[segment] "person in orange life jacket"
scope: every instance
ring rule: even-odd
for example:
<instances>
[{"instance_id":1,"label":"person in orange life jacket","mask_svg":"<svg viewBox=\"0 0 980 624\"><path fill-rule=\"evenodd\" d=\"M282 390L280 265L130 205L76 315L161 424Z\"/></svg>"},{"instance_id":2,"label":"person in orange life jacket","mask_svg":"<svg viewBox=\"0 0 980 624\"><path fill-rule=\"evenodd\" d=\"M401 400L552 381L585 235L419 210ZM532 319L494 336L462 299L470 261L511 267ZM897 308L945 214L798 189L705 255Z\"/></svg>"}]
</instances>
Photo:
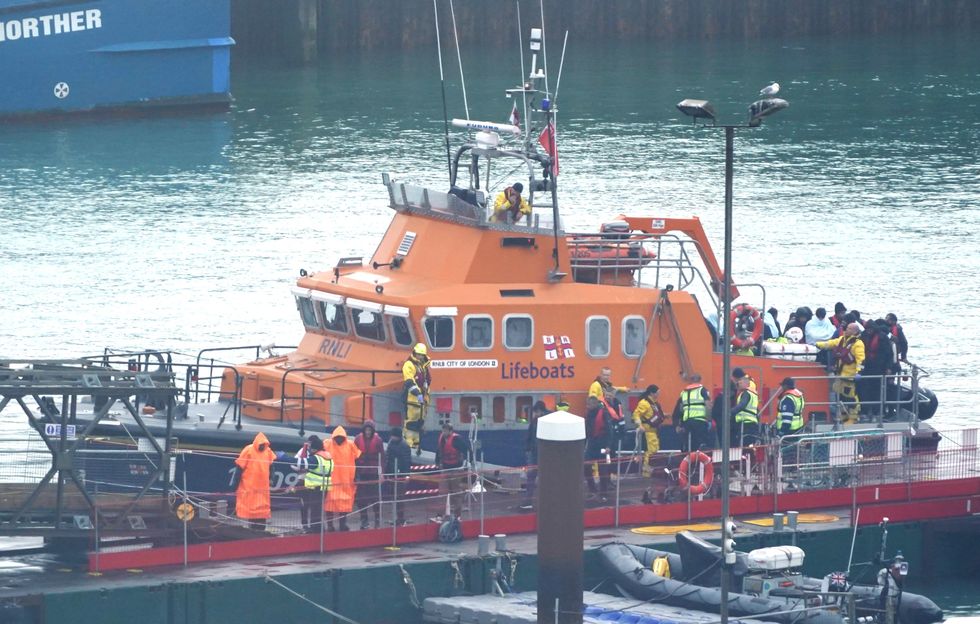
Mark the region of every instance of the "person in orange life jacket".
<instances>
[{"instance_id":1,"label":"person in orange life jacket","mask_svg":"<svg viewBox=\"0 0 980 624\"><path fill-rule=\"evenodd\" d=\"M444 472L441 482L441 494L449 494L451 499L451 509L454 516L459 517L465 501L462 493L467 490L468 482L467 476L464 466L468 458L469 448L468 440L463 436L455 432L451 423L445 422L437 442L435 461Z\"/></svg>"},{"instance_id":2,"label":"person in orange life jacket","mask_svg":"<svg viewBox=\"0 0 980 624\"><path fill-rule=\"evenodd\" d=\"M271 465L277 457L264 433L258 432L252 443L244 447L234 463L240 471L239 483L236 489L236 517L246 520L249 528L264 530L271 513L270 471Z\"/></svg>"},{"instance_id":3,"label":"person in orange life jacket","mask_svg":"<svg viewBox=\"0 0 980 624\"><path fill-rule=\"evenodd\" d=\"M885 316L885 320L888 325L892 337L896 344L898 360L901 362L908 363L907 357L908 349L908 342L904 333L902 326L898 324L897 316L893 313L889 313Z\"/></svg>"},{"instance_id":4,"label":"person in orange life jacket","mask_svg":"<svg viewBox=\"0 0 980 624\"><path fill-rule=\"evenodd\" d=\"M857 385L857 390L862 406L862 412L875 415L884 410L890 413L895 412L896 403L889 405L885 402L895 402L898 397L897 378L891 376L901 372L896 344L892 336L891 327L886 320L879 318L866 324L861 338L865 345L866 360L862 376Z\"/></svg>"},{"instance_id":5,"label":"person in orange life jacket","mask_svg":"<svg viewBox=\"0 0 980 624\"><path fill-rule=\"evenodd\" d=\"M411 458L411 448L404 440L401 428L395 427L389 432L388 446L385 453L385 481L387 494L394 500L396 487L398 492L398 500L395 504L396 524L401 525L405 524L403 496L401 494L404 490L403 484L399 479L410 473L412 463Z\"/></svg>"},{"instance_id":6,"label":"person in orange life jacket","mask_svg":"<svg viewBox=\"0 0 980 624\"><path fill-rule=\"evenodd\" d=\"M380 502L379 498L381 473L379 469L384 467L384 445L377 433L374 421L368 420L363 423L362 430L354 439L354 444L360 452L360 456L356 460L356 479L359 484L356 496L356 504L360 510L360 529L368 529L368 518L369 508L373 511L374 523L374 528L380 528Z\"/></svg>"},{"instance_id":7,"label":"person in orange life jacket","mask_svg":"<svg viewBox=\"0 0 980 624\"><path fill-rule=\"evenodd\" d=\"M623 413L620 405L613 393L606 393L601 400L591 396L587 398L585 465L586 484L592 497L598 494L600 502L606 502L611 480L612 467L611 460L617 448L617 442L623 431ZM597 465L599 477L599 486L597 491L592 467Z\"/></svg>"},{"instance_id":8,"label":"person in orange life jacket","mask_svg":"<svg viewBox=\"0 0 980 624\"><path fill-rule=\"evenodd\" d=\"M842 422L847 425L859 422L860 403L856 391L855 381L860 379L860 373L863 368L865 357L865 349L860 337L862 326L856 321L848 324L843 336L833 339L815 343L818 348L831 350L835 360L835 375L839 377L832 383L832 390L836 393L843 406Z\"/></svg>"},{"instance_id":9,"label":"person in orange life jacket","mask_svg":"<svg viewBox=\"0 0 980 624\"><path fill-rule=\"evenodd\" d=\"M710 392L701 384L702 378L700 374L695 373L690 376L690 383L681 393L675 405L672 415L678 433L682 435L684 439L683 445L685 451L706 449L711 449L714 445L713 441L714 435L709 424L709 416L711 412L711 403Z\"/></svg>"},{"instance_id":10,"label":"person in orange life jacket","mask_svg":"<svg viewBox=\"0 0 980 624\"><path fill-rule=\"evenodd\" d=\"M494 207L494 211L489 220L492 222L511 223L517 223L526 215L529 217L532 211L530 204L520 195L523 191L523 186L520 182L516 182L511 186L506 188L495 198Z\"/></svg>"},{"instance_id":11,"label":"person in orange life jacket","mask_svg":"<svg viewBox=\"0 0 980 624\"><path fill-rule=\"evenodd\" d=\"M536 435L538 419L547 414L548 409L545 403L539 400L534 405L532 409L525 441L525 456L527 468L527 481L524 504L520 508L525 509L533 509L536 487L538 455L537 439Z\"/></svg>"},{"instance_id":12,"label":"person in orange life jacket","mask_svg":"<svg viewBox=\"0 0 980 624\"><path fill-rule=\"evenodd\" d=\"M333 520L339 516L339 527L341 531L348 531L347 517L352 512L357 488L355 484L356 461L360 454L360 450L352 443L348 439L346 431L343 426L336 426L333 431L330 438L324 443L324 450L328 452L334 462L331 484L324 506L328 519L327 531L335 531Z\"/></svg>"}]
</instances>

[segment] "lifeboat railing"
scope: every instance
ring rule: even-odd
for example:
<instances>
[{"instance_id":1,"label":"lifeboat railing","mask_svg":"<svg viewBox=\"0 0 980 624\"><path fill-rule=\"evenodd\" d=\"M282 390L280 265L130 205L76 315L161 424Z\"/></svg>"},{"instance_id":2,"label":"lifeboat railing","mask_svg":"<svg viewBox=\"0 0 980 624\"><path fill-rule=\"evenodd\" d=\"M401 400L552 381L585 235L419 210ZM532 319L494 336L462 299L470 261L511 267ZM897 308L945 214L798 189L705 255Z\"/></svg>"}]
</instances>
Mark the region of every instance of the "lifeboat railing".
<instances>
[{"instance_id":1,"label":"lifeboat railing","mask_svg":"<svg viewBox=\"0 0 980 624\"><path fill-rule=\"evenodd\" d=\"M698 241L681 238L673 234L650 234L634 232L569 232L566 236L570 259L570 267L577 279L591 283L606 283L654 288L663 288L668 284L679 290L688 290L694 285L698 285L708 294L715 309L719 309L720 303L716 291L706 277L701 267L693 261L694 256L700 257ZM629 255L631 249L636 249L635 255ZM667 281L676 276L676 283ZM602 255L603 251L608 252L608 257Z\"/></svg>"},{"instance_id":2,"label":"lifeboat railing","mask_svg":"<svg viewBox=\"0 0 980 624\"><path fill-rule=\"evenodd\" d=\"M529 225L501 223L489 223L488 218L488 199L485 191L463 189L455 187L449 192L438 191L421 186L397 181L384 174L383 179L389 194L390 208L400 212L412 212L464 224L512 231L529 232L539 234L551 233L551 229L541 227L538 219L534 218Z\"/></svg>"},{"instance_id":3,"label":"lifeboat railing","mask_svg":"<svg viewBox=\"0 0 980 624\"><path fill-rule=\"evenodd\" d=\"M814 407L826 407L829 421L825 423L818 423L809 418L807 426L811 429L818 424L832 425L838 429L844 426L842 416L848 408L848 402L844 401L833 388L836 382L878 382L878 393L868 400L860 400L860 405L868 408L863 414L859 414L859 423L873 425L881 430L889 423L900 423L918 427L920 402L919 397L920 379L927 375L919 366L912 364L909 371L896 374L862 375L857 381L852 377L833 375L801 375L789 374L795 381L827 381L829 385L829 395L825 401L816 397L806 396L806 411L812 414ZM778 393L774 393L759 414L768 410L774 420L778 418ZM909 396L906 400L902 398L903 382L909 382ZM903 410L909 414L907 419L901 419Z\"/></svg>"},{"instance_id":4,"label":"lifeboat railing","mask_svg":"<svg viewBox=\"0 0 980 624\"><path fill-rule=\"evenodd\" d=\"M377 387L377 375L401 375L402 371L393 369L344 369L333 367L324 367L322 368L293 368L284 372L280 381L280 393L279 422L284 424L287 401L292 400L298 400L300 404L300 421L299 436L305 435L305 429L307 401L324 402L328 399L324 396L307 396L307 382L293 382L299 383L301 391L298 396L288 395L286 391L288 377L292 374L300 374L322 372L366 375L370 377L370 387ZM361 395L361 414L362 422L365 418L368 400L369 397L374 398L375 394L367 391L358 391L347 388L334 388L318 383L316 388L323 388L327 390L334 390L349 395Z\"/></svg>"}]
</instances>

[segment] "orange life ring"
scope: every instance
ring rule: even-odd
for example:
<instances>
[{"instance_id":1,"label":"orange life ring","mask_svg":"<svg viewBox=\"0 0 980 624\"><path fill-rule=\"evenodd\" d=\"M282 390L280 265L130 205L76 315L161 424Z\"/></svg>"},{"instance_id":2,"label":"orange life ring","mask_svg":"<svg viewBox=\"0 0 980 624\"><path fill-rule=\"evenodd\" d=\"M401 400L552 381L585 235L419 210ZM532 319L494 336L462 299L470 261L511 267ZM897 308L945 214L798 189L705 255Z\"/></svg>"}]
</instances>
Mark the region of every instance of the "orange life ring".
<instances>
[{"instance_id":1,"label":"orange life ring","mask_svg":"<svg viewBox=\"0 0 980 624\"><path fill-rule=\"evenodd\" d=\"M685 488L689 486L690 480L689 476L692 468L692 463L697 464L702 464L704 468L703 478L699 484L689 488L692 495L700 495L706 493L711 487L713 480L713 465L709 456L703 452L702 451L692 452L685 456L680 465L678 479L681 486Z\"/></svg>"},{"instance_id":2,"label":"orange life ring","mask_svg":"<svg viewBox=\"0 0 980 624\"><path fill-rule=\"evenodd\" d=\"M730 319L732 330L731 345L737 348L749 348L761 338L764 324L761 320L759 310L748 304L743 303L736 306L731 312ZM753 328L751 334L743 337L738 337L735 330L739 317L748 316L753 322Z\"/></svg>"}]
</instances>

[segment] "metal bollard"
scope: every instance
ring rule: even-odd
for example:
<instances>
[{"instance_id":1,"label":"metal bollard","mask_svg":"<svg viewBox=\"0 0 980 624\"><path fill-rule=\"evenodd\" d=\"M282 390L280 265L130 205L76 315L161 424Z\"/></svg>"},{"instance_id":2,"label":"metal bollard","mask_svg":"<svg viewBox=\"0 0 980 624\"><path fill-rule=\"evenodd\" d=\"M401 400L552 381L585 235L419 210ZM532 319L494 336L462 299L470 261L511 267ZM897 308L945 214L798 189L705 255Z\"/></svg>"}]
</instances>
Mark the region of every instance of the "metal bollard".
<instances>
[{"instance_id":1,"label":"metal bollard","mask_svg":"<svg viewBox=\"0 0 980 624\"><path fill-rule=\"evenodd\" d=\"M490 550L490 536L482 534L478 536L478 556L485 556L489 554Z\"/></svg>"},{"instance_id":2,"label":"metal bollard","mask_svg":"<svg viewBox=\"0 0 980 624\"><path fill-rule=\"evenodd\" d=\"M495 544L495 550L498 552L505 552L507 549L506 538L506 534L494 534Z\"/></svg>"},{"instance_id":3,"label":"metal bollard","mask_svg":"<svg viewBox=\"0 0 980 624\"><path fill-rule=\"evenodd\" d=\"M787 528L792 531L796 531L798 528L798 520L799 512L795 511L787 511L786 514L786 518Z\"/></svg>"},{"instance_id":4,"label":"metal bollard","mask_svg":"<svg viewBox=\"0 0 980 624\"><path fill-rule=\"evenodd\" d=\"M777 512L773 514L773 532L782 532L784 525L784 513Z\"/></svg>"}]
</instances>

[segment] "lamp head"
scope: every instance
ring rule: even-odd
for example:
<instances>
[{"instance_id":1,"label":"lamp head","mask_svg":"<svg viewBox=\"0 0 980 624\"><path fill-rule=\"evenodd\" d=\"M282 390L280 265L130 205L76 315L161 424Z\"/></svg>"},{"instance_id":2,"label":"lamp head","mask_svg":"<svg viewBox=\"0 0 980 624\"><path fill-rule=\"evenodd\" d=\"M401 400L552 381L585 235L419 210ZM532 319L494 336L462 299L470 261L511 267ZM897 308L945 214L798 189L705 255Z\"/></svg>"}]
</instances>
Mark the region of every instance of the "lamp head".
<instances>
[{"instance_id":1,"label":"lamp head","mask_svg":"<svg viewBox=\"0 0 980 624\"><path fill-rule=\"evenodd\" d=\"M714 108L707 100L685 99L680 102L676 105L679 110L686 115L692 117L695 121L698 119L707 119L714 120L716 116Z\"/></svg>"}]
</instances>

